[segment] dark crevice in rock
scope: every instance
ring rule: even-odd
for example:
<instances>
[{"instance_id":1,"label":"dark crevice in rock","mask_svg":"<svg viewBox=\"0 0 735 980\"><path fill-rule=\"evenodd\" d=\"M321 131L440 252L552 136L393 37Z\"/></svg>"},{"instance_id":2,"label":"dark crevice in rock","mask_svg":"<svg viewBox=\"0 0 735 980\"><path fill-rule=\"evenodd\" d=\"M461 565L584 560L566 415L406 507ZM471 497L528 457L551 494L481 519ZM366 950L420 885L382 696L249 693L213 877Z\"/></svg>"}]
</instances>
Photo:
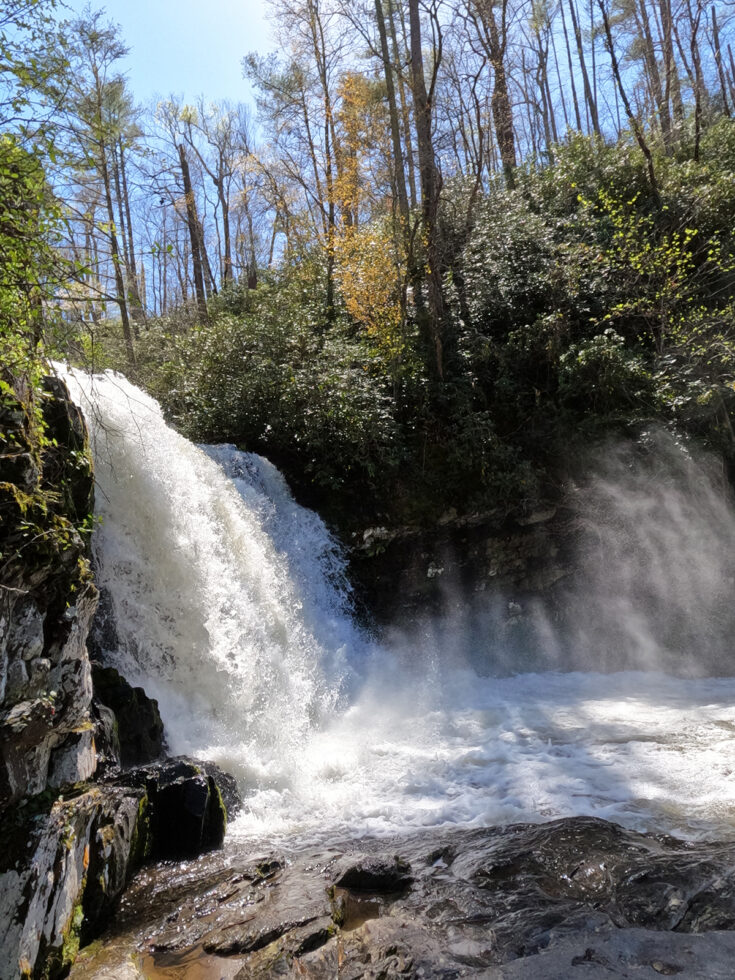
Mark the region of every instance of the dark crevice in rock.
<instances>
[{"instance_id":1,"label":"dark crevice in rock","mask_svg":"<svg viewBox=\"0 0 735 980\"><path fill-rule=\"evenodd\" d=\"M147 696L142 687L134 687L113 667L107 667L92 663L92 679L95 696L100 705L107 707L114 713L117 725L116 729L120 764L124 768L143 765L161 758L165 752L164 729L157 702Z\"/></svg>"}]
</instances>

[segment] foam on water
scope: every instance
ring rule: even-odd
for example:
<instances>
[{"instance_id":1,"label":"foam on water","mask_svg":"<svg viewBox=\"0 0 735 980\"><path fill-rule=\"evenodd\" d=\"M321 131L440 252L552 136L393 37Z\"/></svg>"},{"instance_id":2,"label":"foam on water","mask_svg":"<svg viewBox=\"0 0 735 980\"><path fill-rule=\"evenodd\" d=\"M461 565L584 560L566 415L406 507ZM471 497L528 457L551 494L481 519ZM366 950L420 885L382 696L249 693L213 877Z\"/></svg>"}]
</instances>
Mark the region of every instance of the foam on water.
<instances>
[{"instance_id":1,"label":"foam on water","mask_svg":"<svg viewBox=\"0 0 735 980\"><path fill-rule=\"evenodd\" d=\"M481 676L469 666L491 657L494 637L467 624L472 657L448 649L437 635L384 647L371 643L352 623L342 557L319 517L295 504L282 477L267 461L227 446L197 448L166 426L156 403L117 374L91 378L74 373L66 376L90 423L95 454L99 526L94 539L98 584L108 591L117 635L106 656L159 701L171 751L213 759L238 776L247 803L232 832L249 836L317 835L340 828L353 833L379 833L443 823L492 824L593 813L638 829L664 830L694 837L735 833L735 678L679 678L653 670L608 672L532 670L515 676ZM714 512L732 534L732 514L718 505Z\"/></svg>"}]
</instances>

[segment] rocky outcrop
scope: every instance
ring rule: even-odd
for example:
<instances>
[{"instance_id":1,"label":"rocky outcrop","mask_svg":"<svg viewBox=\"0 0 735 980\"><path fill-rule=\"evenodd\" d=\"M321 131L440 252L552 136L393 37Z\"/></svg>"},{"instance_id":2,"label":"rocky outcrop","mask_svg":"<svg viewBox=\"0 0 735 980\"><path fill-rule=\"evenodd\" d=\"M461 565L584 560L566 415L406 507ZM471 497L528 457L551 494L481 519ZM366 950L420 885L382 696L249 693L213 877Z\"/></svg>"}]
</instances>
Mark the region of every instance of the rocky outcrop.
<instances>
[{"instance_id":1,"label":"rocky outcrop","mask_svg":"<svg viewBox=\"0 0 735 980\"><path fill-rule=\"evenodd\" d=\"M92 785L100 760L102 772L118 774L120 767L150 762L163 754L163 728L156 704L139 688L133 688L112 668L95 668L96 698L87 642L98 599L87 561L87 542L92 529L93 477L84 421L60 380L48 378L42 395L16 380L14 390L0 392L0 752L0 949L0 980L28 977L49 979L67 974L81 944L91 941L108 920L127 882L145 859L192 855L222 845L227 817L219 784L233 803L237 800L230 780L210 764L199 765L190 760L172 760ZM38 423L39 397L46 427Z\"/></svg>"},{"instance_id":2,"label":"rocky outcrop","mask_svg":"<svg viewBox=\"0 0 735 980\"><path fill-rule=\"evenodd\" d=\"M84 929L88 935L104 924L135 863L141 827L140 816L144 793L129 789L110 791L90 788L55 798L48 793L25 802L4 819L4 847L0 865L0 946L3 950L0 966L1 980L16 980L18 976L53 977L68 970L78 951Z\"/></svg>"},{"instance_id":3,"label":"rocky outcrop","mask_svg":"<svg viewBox=\"0 0 735 980\"><path fill-rule=\"evenodd\" d=\"M93 499L93 479L83 418L58 378L47 378L41 402L46 430L39 432L36 397L19 381L14 395L5 394L0 415L3 439L0 445L0 550L3 559L0 593L0 811L24 797L90 778L96 765L92 722L89 711L93 688L85 643L97 600L86 559Z\"/></svg>"},{"instance_id":4,"label":"rocky outcrop","mask_svg":"<svg viewBox=\"0 0 735 980\"><path fill-rule=\"evenodd\" d=\"M153 765L118 778L119 785L109 784L76 787L57 798L50 791L25 801L3 820L3 853L0 857L0 945L4 954L0 962L0 980L15 980L18 976L53 977L66 973L81 946L91 941L108 922L128 881L147 859L190 857L223 844L227 815L214 775L208 775L191 761L179 759Z\"/></svg>"},{"instance_id":5,"label":"rocky outcrop","mask_svg":"<svg viewBox=\"0 0 735 980\"><path fill-rule=\"evenodd\" d=\"M117 753L119 763L125 768L143 765L164 756L164 730L157 702L147 696L143 688L131 686L114 667L92 664L93 686L97 702L111 710L115 716L114 742L108 737L110 744L109 752L113 757Z\"/></svg>"},{"instance_id":6,"label":"rocky outcrop","mask_svg":"<svg viewBox=\"0 0 735 980\"><path fill-rule=\"evenodd\" d=\"M435 830L387 841L332 842L290 853L266 854L255 860L247 851L209 856L184 866L167 865L145 871L133 882L104 941L82 958L71 974L74 980L121 976L141 978L157 968L186 967L239 978L276 977L348 978L427 977L546 978L694 976L714 980L731 976L735 937L735 843L694 845L670 838L633 833L596 818L572 818L539 825L481 829Z\"/></svg>"},{"instance_id":7,"label":"rocky outcrop","mask_svg":"<svg viewBox=\"0 0 735 980\"><path fill-rule=\"evenodd\" d=\"M459 516L450 512L434 527L369 528L349 542L350 572L363 605L378 624L415 622L428 612L446 615L472 601L472 597L492 593L518 599L546 593L574 571L574 515L567 507L551 504L523 517L513 517L497 511Z\"/></svg>"},{"instance_id":8,"label":"rocky outcrop","mask_svg":"<svg viewBox=\"0 0 735 980\"><path fill-rule=\"evenodd\" d=\"M146 855L154 859L177 858L189 858L221 846L224 839L228 813L219 785L227 785L231 792L234 781L211 763L200 763L182 756L160 763L125 772L116 780L124 785L144 789L148 808L148 826L149 842Z\"/></svg>"},{"instance_id":9,"label":"rocky outcrop","mask_svg":"<svg viewBox=\"0 0 735 980\"><path fill-rule=\"evenodd\" d=\"M717 462L655 427L628 441L604 446L586 460L583 472L570 479L557 503L524 516L496 514L448 515L437 529L372 529L352 544L351 567L356 585L378 624L409 634L410 642L433 642L443 659L454 649L481 672L551 669L608 671L654 669L676 674L721 676L732 671L732 582L735 577L735 532L732 519L732 496Z\"/></svg>"},{"instance_id":10,"label":"rocky outcrop","mask_svg":"<svg viewBox=\"0 0 735 980\"><path fill-rule=\"evenodd\" d=\"M66 974L81 946L91 941L108 922L128 881L146 860L164 857L188 857L222 845L227 816L214 776L208 775L188 760L173 760L131 773L129 780L119 776L119 785L109 784L78 786L57 797L51 790L22 802L3 818L3 851L0 862L0 980L15 980L19 975L48 978Z\"/></svg>"}]
</instances>

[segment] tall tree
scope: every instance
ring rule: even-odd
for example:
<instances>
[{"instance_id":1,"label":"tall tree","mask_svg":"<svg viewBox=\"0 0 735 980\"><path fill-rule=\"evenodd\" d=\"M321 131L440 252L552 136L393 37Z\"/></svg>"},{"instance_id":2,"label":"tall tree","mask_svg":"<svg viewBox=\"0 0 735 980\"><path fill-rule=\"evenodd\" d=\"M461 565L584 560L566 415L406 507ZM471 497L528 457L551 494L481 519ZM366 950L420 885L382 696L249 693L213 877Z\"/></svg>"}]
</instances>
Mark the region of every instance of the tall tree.
<instances>
[{"instance_id":1,"label":"tall tree","mask_svg":"<svg viewBox=\"0 0 735 980\"><path fill-rule=\"evenodd\" d=\"M411 75L421 188L423 227L427 257L426 272L430 311L428 322L430 335L434 351L434 366L439 380L444 377L443 330L445 316L442 283L442 268L438 221L439 199L441 184L437 169L432 136L432 108L429 92L426 86L423 57L420 14L418 0L408 0L410 31Z\"/></svg>"},{"instance_id":2,"label":"tall tree","mask_svg":"<svg viewBox=\"0 0 735 980\"><path fill-rule=\"evenodd\" d=\"M199 314L203 322L207 321L208 317L203 265L201 225L198 216L195 196L191 180L189 164L184 144L179 142L177 149L178 150L186 213L186 218L189 234L193 268L194 284Z\"/></svg>"},{"instance_id":3,"label":"tall tree","mask_svg":"<svg viewBox=\"0 0 735 980\"><path fill-rule=\"evenodd\" d=\"M729 117L731 114L728 99L726 76L723 63L720 40L720 34L715 5L713 4L711 11L712 21L712 30L713 48L718 75L725 114Z\"/></svg>"},{"instance_id":4,"label":"tall tree","mask_svg":"<svg viewBox=\"0 0 735 980\"><path fill-rule=\"evenodd\" d=\"M71 23L69 48L72 66L72 87L67 106L66 120L72 146L82 167L92 165L100 184L107 218L102 233L107 240L114 284L114 298L119 308L130 370L136 367L134 336L130 320L124 274L125 262L121 248L113 199L114 164L113 151L120 137L120 118L118 112L121 91L126 83L115 66L127 53L128 49L119 39L116 26L103 22L103 13L99 11L84 16Z\"/></svg>"},{"instance_id":5,"label":"tall tree","mask_svg":"<svg viewBox=\"0 0 735 980\"><path fill-rule=\"evenodd\" d=\"M409 207L403 151L401 139L399 112L394 79L394 67L391 59L384 14L381 0L375 0L375 16L379 37L381 58L388 102L393 158L393 178L404 237L409 235Z\"/></svg>"},{"instance_id":6,"label":"tall tree","mask_svg":"<svg viewBox=\"0 0 735 980\"><path fill-rule=\"evenodd\" d=\"M514 174L517 163L513 117L506 67L506 62L508 39L508 0L499 0L498 7L499 16L496 15L496 4L498 0L469 0L469 15L474 24L493 71L493 88L491 102L494 127L503 170L507 185L512 188L514 184Z\"/></svg>"},{"instance_id":7,"label":"tall tree","mask_svg":"<svg viewBox=\"0 0 735 980\"><path fill-rule=\"evenodd\" d=\"M576 5L576 0L568 0L569 8L576 44L578 58L582 76L585 101L591 122L592 129L597 137L601 136L601 131L597 104L593 94L586 62L582 40L582 30L578 11Z\"/></svg>"},{"instance_id":8,"label":"tall tree","mask_svg":"<svg viewBox=\"0 0 735 980\"><path fill-rule=\"evenodd\" d=\"M659 188L655 172L652 153L645 137L641 126L632 110L623 82L618 59L616 54L608 12L604 0L597 0L602 17L607 49L610 57L614 78L630 124L640 148L646 160L648 172L649 181L654 198L659 202Z\"/></svg>"}]
</instances>

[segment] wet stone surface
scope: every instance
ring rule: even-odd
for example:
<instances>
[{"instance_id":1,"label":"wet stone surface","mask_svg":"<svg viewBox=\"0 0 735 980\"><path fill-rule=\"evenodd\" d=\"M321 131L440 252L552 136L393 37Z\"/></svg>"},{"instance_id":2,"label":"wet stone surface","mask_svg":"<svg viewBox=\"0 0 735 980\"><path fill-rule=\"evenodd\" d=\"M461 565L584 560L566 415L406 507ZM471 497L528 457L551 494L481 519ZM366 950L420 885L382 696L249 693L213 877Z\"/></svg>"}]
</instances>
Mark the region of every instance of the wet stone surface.
<instances>
[{"instance_id":1,"label":"wet stone surface","mask_svg":"<svg viewBox=\"0 0 735 980\"><path fill-rule=\"evenodd\" d=\"M690 844L669 838L639 835L594 818L573 818L546 824L483 829L434 830L388 840L360 840L260 853L244 842L231 841L225 850L184 864L167 863L143 870L125 894L114 924L96 945L83 952L70 975L77 980L115 976L199 980L279 976L360 978L419 977L558 978L679 976L705 978L731 977L735 940L735 843Z\"/></svg>"}]
</instances>

